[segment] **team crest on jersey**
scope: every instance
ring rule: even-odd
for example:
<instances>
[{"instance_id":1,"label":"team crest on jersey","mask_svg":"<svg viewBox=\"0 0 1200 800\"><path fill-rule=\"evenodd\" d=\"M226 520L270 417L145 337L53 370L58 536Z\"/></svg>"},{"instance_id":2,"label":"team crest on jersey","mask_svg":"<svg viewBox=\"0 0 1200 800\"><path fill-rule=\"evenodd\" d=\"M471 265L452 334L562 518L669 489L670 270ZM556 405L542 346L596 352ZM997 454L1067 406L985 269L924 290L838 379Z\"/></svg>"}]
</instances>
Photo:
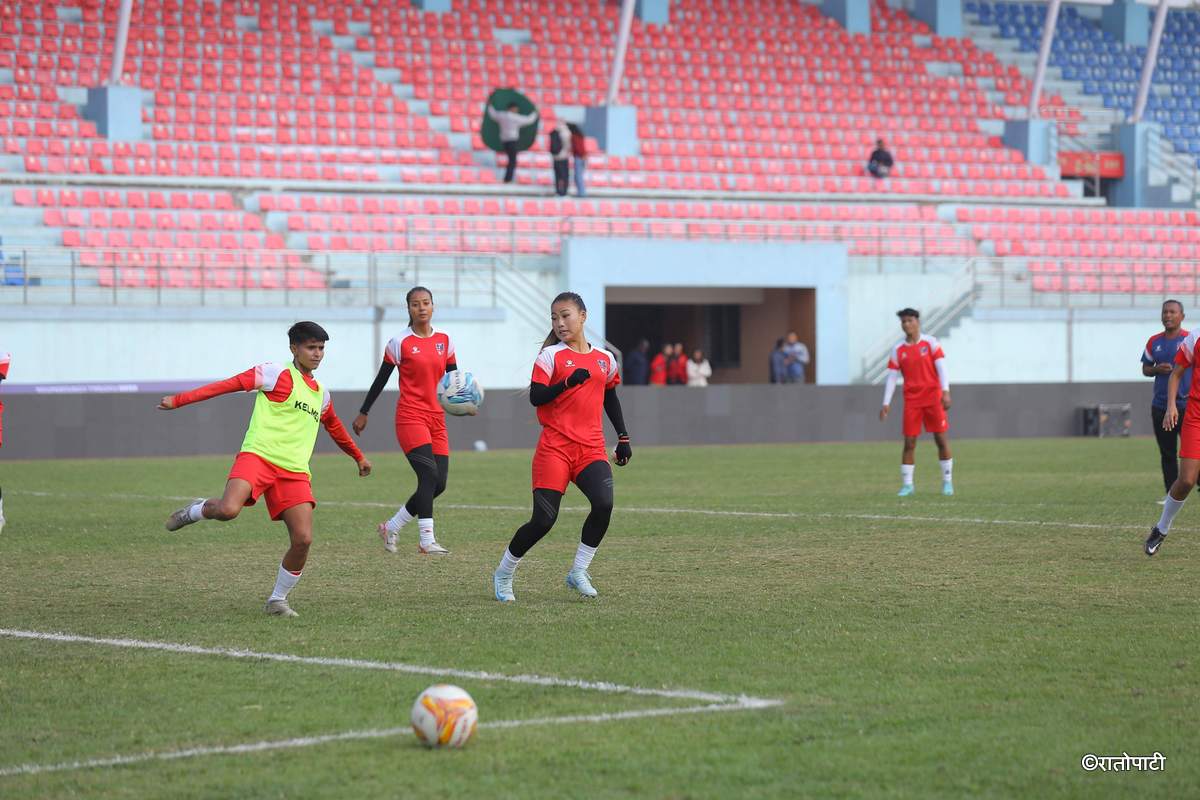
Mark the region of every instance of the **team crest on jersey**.
<instances>
[{"instance_id":1,"label":"team crest on jersey","mask_svg":"<svg viewBox=\"0 0 1200 800\"><path fill-rule=\"evenodd\" d=\"M600 370L607 373L608 369L608 364L607 360L603 359L597 359L597 364Z\"/></svg>"},{"instance_id":2,"label":"team crest on jersey","mask_svg":"<svg viewBox=\"0 0 1200 800\"><path fill-rule=\"evenodd\" d=\"M436 342L435 347L436 351L440 354L444 352L444 343L440 342Z\"/></svg>"},{"instance_id":3,"label":"team crest on jersey","mask_svg":"<svg viewBox=\"0 0 1200 800\"><path fill-rule=\"evenodd\" d=\"M925 355L929 353L928 347L924 346L922 346L919 351L921 355Z\"/></svg>"}]
</instances>

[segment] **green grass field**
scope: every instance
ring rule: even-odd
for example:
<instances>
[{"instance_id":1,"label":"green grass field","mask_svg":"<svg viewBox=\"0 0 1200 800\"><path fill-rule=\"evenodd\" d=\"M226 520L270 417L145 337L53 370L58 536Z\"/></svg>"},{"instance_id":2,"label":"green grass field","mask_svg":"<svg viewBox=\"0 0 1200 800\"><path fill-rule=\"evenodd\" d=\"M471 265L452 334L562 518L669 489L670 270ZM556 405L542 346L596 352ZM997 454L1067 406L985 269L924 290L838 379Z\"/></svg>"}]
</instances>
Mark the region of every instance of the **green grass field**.
<instances>
[{"instance_id":1,"label":"green grass field","mask_svg":"<svg viewBox=\"0 0 1200 800\"><path fill-rule=\"evenodd\" d=\"M314 459L318 532L307 570L291 599L300 619L268 618L262 611L286 538L260 505L229 524L207 522L167 535L161 523L183 498L219 492L231 458L4 463L0 476L8 521L0 542L0 798L110 797L655 797L1200 797L1197 627L1200 503L1185 509L1160 554L1149 560L1140 549L1162 489L1152 440L957 441L955 498L942 498L932 442L918 449L917 497L896 499L899 444L638 449L630 466L617 471L617 512L591 571L600 599L574 599L562 583L578 540L583 498L572 488L556 528L520 565L514 606L493 601L489 577L511 534L527 517L529 452L458 453L435 519L449 558L418 557L411 527L397 555L384 554L373 528L414 485L399 454L378 455L375 475L361 480L343 455ZM297 663L14 637L17 630L419 665L509 676L525 674L780 700L778 707L497 726L493 723L695 707L698 700L461 676L455 678L480 704L481 731L464 751L426 751L404 732L266 750L145 759L145 755L407 727L412 700L435 676L333 663ZM1081 756L1155 753L1167 756L1162 772L1084 772Z\"/></svg>"}]
</instances>

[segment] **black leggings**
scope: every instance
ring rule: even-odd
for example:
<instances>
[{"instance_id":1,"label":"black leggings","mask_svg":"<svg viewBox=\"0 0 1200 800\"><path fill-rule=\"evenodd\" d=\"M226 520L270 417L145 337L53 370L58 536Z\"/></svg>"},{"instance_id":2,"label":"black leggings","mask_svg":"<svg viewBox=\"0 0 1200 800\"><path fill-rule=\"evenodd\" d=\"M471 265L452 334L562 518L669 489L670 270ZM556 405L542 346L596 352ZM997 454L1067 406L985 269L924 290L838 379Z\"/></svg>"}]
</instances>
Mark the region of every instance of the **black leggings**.
<instances>
[{"instance_id":1,"label":"black leggings","mask_svg":"<svg viewBox=\"0 0 1200 800\"><path fill-rule=\"evenodd\" d=\"M1178 476L1178 462L1177 453L1183 413L1181 409L1180 416L1180 421L1172 431L1164 431L1162 425L1165 414L1165 408L1151 407L1152 423L1161 457L1161 467L1164 483L1168 492Z\"/></svg>"},{"instance_id":2,"label":"black leggings","mask_svg":"<svg viewBox=\"0 0 1200 800\"><path fill-rule=\"evenodd\" d=\"M445 455L434 455L430 444L416 447L405 454L418 479L417 489L405 504L406 510L413 516L419 518L433 518L433 500L445 491L447 485L449 456Z\"/></svg>"},{"instance_id":3,"label":"black leggings","mask_svg":"<svg viewBox=\"0 0 1200 800\"><path fill-rule=\"evenodd\" d=\"M607 461L596 461L586 467L574 481L591 504L591 510L584 523L581 538L583 544L594 548L599 546L608 528L613 508L613 480L611 467ZM556 520L563 494L549 489L535 489L533 493L533 510L531 519L516 532L507 548L513 557L521 558L552 528Z\"/></svg>"}]
</instances>

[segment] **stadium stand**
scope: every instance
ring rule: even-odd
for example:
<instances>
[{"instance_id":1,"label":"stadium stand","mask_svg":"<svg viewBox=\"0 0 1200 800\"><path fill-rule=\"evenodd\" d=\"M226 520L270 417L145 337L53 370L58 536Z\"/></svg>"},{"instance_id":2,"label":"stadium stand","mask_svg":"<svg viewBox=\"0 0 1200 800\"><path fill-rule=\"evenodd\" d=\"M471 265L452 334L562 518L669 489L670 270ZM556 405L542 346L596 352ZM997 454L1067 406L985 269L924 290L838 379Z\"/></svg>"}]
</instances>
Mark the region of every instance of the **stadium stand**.
<instances>
[{"instance_id":1,"label":"stadium stand","mask_svg":"<svg viewBox=\"0 0 1200 800\"><path fill-rule=\"evenodd\" d=\"M100 84L110 66L116 3L21 0L0 7L0 69L12 69L12 84L0 83L0 132L9 169L29 184L12 192L12 204L40 215L28 223L79 254L79 266L95 270L100 285L324 288L333 276L313 267L313 254L362 252L556 254L571 235L846 242L852 256L883 258L1031 258L1031 272L1074 274L1073 258L1104 265L1122 258L1153 260L1191 252L1143 241L1139 215L1080 208L1076 185L1024 160L993 133L1008 108L1028 101L1029 82L1021 70L966 40L932 36L924 24L878 1L872 7L877 34L852 37L812 5L766 0L753 6L679 0L668 28L634 25L623 99L640 107L641 155L625 157L594 153L587 178L596 198L553 200L535 195L550 173L543 140L524 159L515 196L505 196L497 181L499 158L482 144L477 129L485 97L499 85L521 86L542 106L546 123L603 99L617 9L563 0L542 15L513 0L457 3L453 14L428 14L404 4L349 0L319 7L281 2L156 0L135 4L125 79L147 91L144 142L108 142L79 113L77 87ZM894 177L880 182L863 175L863 162L876 137L884 137L898 160ZM1079 111L1052 94L1043 104L1067 134L1079 123ZM1189 244L1185 221L1160 226L1174 248ZM1021 236L1006 227L1016 215L1046 235ZM1097 214L1095 227L1059 223L1059 215ZM89 179L128 180L127 186L89 186ZM1011 4L974 3L973 14Z\"/></svg>"},{"instance_id":2,"label":"stadium stand","mask_svg":"<svg viewBox=\"0 0 1200 800\"><path fill-rule=\"evenodd\" d=\"M1097 104L1126 116L1132 112L1141 71L1146 54L1145 48L1125 46L1074 7L1064 5L1056 28L1049 64L1059 69L1064 80L1079 82L1081 91L1095 99ZM1194 165L1200 162L1200 69L1196 60L1200 51L1200 14L1186 9L1173 9L1167 17L1151 94L1146 107L1146 120L1161 123L1166 137L1178 153L1187 154ZM1037 53L1046 17L1045 4L970 1L964 4L964 10L980 24L994 27L1000 37L1013 41L1023 53Z\"/></svg>"},{"instance_id":3,"label":"stadium stand","mask_svg":"<svg viewBox=\"0 0 1200 800\"><path fill-rule=\"evenodd\" d=\"M663 30L636 26L623 99L646 110L638 128L644 151L639 157L606 158L589 165L592 184L622 188L715 191L1062 197L1068 190L976 127L975 120L1002 116L971 81L930 74L929 62L974 63L980 56L967 41L937 39L924 48L913 37L928 32L924 25L879 2L873 12L883 31L869 39L849 35L814 6L780 2L757 3L753 15L729 4L677 2L675 23ZM527 87L544 102L573 105L599 104L611 50L594 43L612 40L615 8L595 16L569 4L559 13L512 24L529 27L532 58L511 59L513 48L491 41L491 10L475 2L431 33L420 11L393 5L340 5L343 20L367 18L373 34L355 39L360 52L400 54L387 60L435 114L448 118L452 131L473 132L484 99L498 83ZM865 158L879 135L892 145L900 166L885 188L862 174ZM541 183L549 161L544 151L531 162L538 168L517 175L524 183ZM487 152L476 134L472 145L481 155ZM573 24L583 16L588 26Z\"/></svg>"},{"instance_id":4,"label":"stadium stand","mask_svg":"<svg viewBox=\"0 0 1200 800\"><path fill-rule=\"evenodd\" d=\"M982 249L1003 257L1012 256L1027 259L1034 291L1055 292L1173 293L1190 295L1196 291L1195 276L1200 265L1200 215L1195 211L1155 209L1057 209L976 207L957 209L957 220L970 226L971 235L982 244Z\"/></svg>"}]
</instances>

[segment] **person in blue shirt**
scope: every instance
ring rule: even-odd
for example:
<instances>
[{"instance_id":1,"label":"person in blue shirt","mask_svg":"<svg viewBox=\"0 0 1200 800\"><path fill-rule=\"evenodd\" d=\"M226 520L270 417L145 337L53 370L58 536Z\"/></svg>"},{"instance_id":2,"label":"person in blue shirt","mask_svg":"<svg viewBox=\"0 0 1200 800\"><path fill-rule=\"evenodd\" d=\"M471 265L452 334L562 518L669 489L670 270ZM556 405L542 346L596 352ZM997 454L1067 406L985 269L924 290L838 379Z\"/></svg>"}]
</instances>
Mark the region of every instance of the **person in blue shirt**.
<instances>
[{"instance_id":1,"label":"person in blue shirt","mask_svg":"<svg viewBox=\"0 0 1200 800\"><path fill-rule=\"evenodd\" d=\"M1177 454L1180 425L1169 431L1163 430L1163 421L1166 411L1168 381L1173 368L1177 349L1188 335L1188 331L1183 328L1184 310L1181 301L1170 299L1162 303L1161 320L1164 330L1150 337L1141 358L1143 376L1154 377L1154 389L1151 410L1153 425L1161 458L1161 467L1165 486L1168 491L1178 476L1178 461ZM1181 417L1186 406L1190 385L1191 372L1183 372L1176 402Z\"/></svg>"}]
</instances>

